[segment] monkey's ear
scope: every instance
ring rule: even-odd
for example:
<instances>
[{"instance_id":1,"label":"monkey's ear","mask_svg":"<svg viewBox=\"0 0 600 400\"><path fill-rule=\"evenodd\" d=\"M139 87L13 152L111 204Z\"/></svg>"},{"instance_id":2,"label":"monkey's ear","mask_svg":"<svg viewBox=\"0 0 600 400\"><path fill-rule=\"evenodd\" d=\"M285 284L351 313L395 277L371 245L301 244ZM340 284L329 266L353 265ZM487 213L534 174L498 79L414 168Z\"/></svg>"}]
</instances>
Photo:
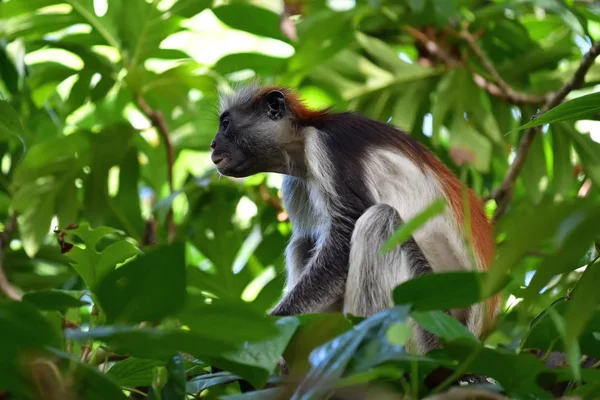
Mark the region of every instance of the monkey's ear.
<instances>
[{"instance_id":1,"label":"monkey's ear","mask_svg":"<svg viewBox=\"0 0 600 400\"><path fill-rule=\"evenodd\" d=\"M281 91L277 90L272 90L266 94L263 98L263 106L269 118L275 121L283 118L285 114L286 108L285 95Z\"/></svg>"}]
</instances>

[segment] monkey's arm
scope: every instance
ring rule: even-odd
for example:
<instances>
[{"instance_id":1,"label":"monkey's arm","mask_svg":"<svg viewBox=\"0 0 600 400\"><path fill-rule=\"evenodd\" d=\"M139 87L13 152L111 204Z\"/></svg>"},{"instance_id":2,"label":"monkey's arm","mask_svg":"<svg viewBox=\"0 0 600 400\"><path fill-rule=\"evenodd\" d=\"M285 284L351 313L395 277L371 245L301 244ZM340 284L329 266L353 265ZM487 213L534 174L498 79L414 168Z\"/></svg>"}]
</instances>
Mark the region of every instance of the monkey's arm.
<instances>
[{"instance_id":1,"label":"monkey's arm","mask_svg":"<svg viewBox=\"0 0 600 400\"><path fill-rule=\"evenodd\" d=\"M324 241L316 248L316 252L309 261L296 283L273 310L269 314L279 316L321 312L342 299L344 295L348 264L349 244L352 230L341 224L334 223Z\"/></svg>"}]
</instances>

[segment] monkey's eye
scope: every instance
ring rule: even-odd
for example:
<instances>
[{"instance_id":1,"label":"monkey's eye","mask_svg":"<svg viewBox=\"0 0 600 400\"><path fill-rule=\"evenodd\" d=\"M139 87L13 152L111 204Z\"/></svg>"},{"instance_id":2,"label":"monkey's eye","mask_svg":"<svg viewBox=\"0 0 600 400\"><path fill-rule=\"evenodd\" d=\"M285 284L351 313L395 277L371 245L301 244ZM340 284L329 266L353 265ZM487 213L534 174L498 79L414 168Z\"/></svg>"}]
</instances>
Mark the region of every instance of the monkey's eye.
<instances>
[{"instance_id":1,"label":"monkey's eye","mask_svg":"<svg viewBox=\"0 0 600 400\"><path fill-rule=\"evenodd\" d=\"M229 117L225 117L221 122L222 128L224 130L226 130L229 124Z\"/></svg>"}]
</instances>

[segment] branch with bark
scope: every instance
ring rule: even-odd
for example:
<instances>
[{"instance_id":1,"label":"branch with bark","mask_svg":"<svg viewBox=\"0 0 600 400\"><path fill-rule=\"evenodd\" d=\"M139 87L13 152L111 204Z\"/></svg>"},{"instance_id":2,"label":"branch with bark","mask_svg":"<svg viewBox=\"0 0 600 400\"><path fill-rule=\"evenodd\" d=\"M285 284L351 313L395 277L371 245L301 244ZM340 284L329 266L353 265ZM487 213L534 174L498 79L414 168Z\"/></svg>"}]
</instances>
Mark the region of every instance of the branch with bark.
<instances>
[{"instance_id":1,"label":"branch with bark","mask_svg":"<svg viewBox=\"0 0 600 400\"><path fill-rule=\"evenodd\" d=\"M138 95L136 98L138 106L150 120L152 124L157 130L165 146L167 154L167 176L169 187L169 194L173 194L173 169L175 158L173 145L171 143L169 130L164 117L161 111L152 109L145 100L142 95ZM172 207L170 206L167 218L169 243L173 241L175 237L176 231L173 215ZM148 223L146 227L146 236L150 236L149 228L153 228L153 223Z\"/></svg>"},{"instance_id":2,"label":"branch with bark","mask_svg":"<svg viewBox=\"0 0 600 400\"><path fill-rule=\"evenodd\" d=\"M505 212L512 197L516 181L522 170L525 164L529 150L537 133L542 129L538 126L526 130L519 143L514 161L510 166L506 174L502 183L492 193L489 198L495 200L497 204L497 208L493 220L497 221ZM560 104L567 96L570 92L583 86L586 74L589 70L600 53L600 41L595 43L583 57L578 68L572 78L559 90L550 96L546 104L542 107L541 112L546 112Z\"/></svg>"}]
</instances>

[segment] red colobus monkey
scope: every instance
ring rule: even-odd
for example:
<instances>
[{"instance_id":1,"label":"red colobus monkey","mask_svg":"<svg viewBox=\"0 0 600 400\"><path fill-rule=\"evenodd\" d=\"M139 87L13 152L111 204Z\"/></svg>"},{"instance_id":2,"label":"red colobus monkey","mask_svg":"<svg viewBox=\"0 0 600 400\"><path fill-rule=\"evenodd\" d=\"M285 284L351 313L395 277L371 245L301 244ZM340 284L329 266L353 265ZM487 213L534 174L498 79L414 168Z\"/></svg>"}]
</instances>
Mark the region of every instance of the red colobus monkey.
<instances>
[{"instance_id":1,"label":"red colobus monkey","mask_svg":"<svg viewBox=\"0 0 600 400\"><path fill-rule=\"evenodd\" d=\"M285 88L249 86L221 98L219 129L211 145L211 159L222 176L244 177L263 172L284 173L282 188L283 201L293 228L292 238L286 249L287 273L287 292L270 314L279 316L318 312L339 311L359 316L369 316L393 305L392 292L397 285L421 274L459 270L483 270L490 264L494 249L491 227L480 204L468 190L471 229L475 258L474 262L463 239L465 233L461 182L431 153L409 135L394 127L351 112L334 113L307 109L293 92ZM412 238L388 253L380 255L378 251L400 224L417 214L438 198L445 198L448 205L445 212L429 220ZM467 326L479 338L496 315L499 300L497 296L466 310L451 310L452 315ZM436 338L415 326L411 349L424 354L437 346Z\"/></svg>"}]
</instances>

